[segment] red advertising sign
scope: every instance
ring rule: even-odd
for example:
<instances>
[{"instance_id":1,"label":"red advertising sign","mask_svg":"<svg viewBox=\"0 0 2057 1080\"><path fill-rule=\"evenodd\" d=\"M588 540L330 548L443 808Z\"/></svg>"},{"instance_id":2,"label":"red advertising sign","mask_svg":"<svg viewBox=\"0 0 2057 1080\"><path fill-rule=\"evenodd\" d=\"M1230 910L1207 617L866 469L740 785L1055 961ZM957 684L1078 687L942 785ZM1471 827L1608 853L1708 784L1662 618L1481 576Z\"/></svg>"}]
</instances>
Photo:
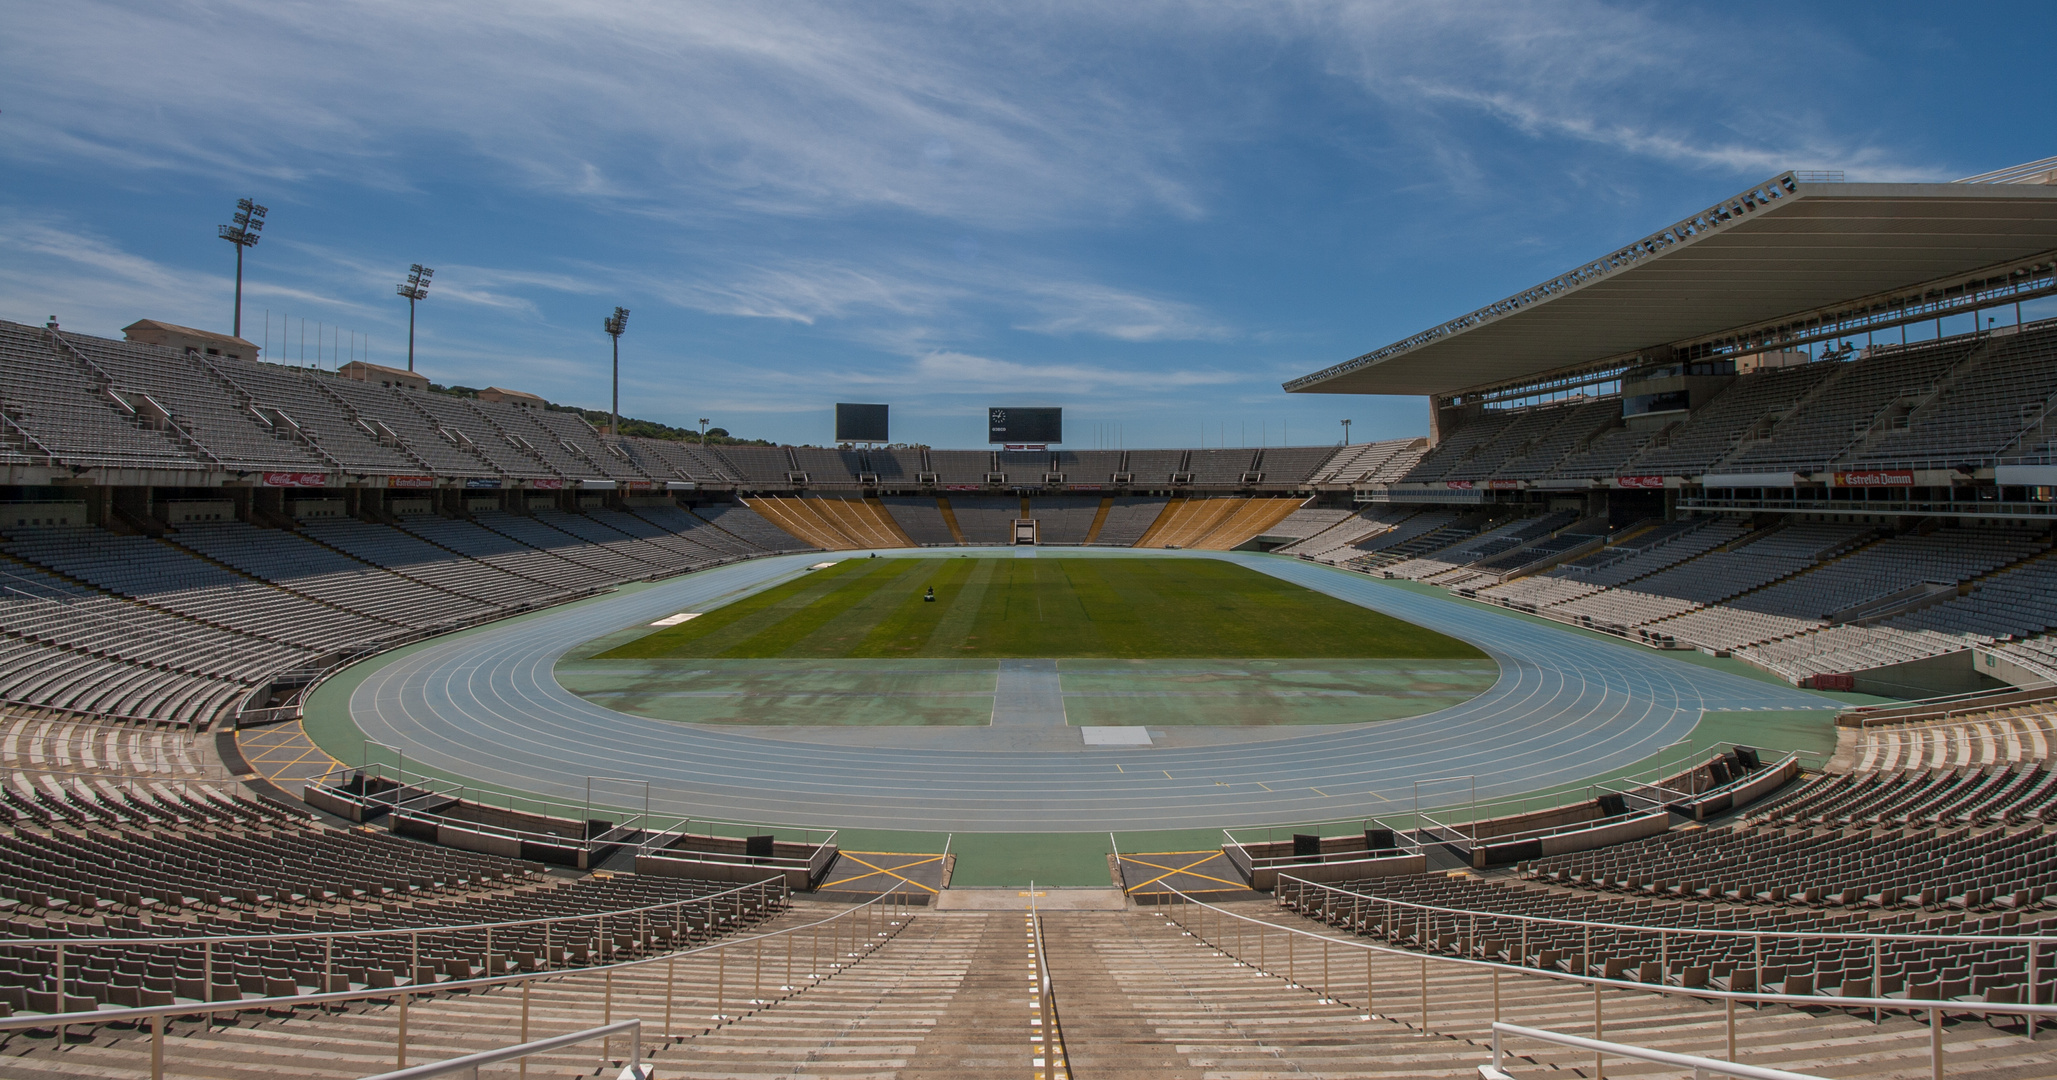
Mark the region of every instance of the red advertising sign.
<instances>
[{"instance_id":1,"label":"red advertising sign","mask_svg":"<svg viewBox=\"0 0 2057 1080\"><path fill-rule=\"evenodd\" d=\"M1620 476L1616 478L1617 487L1633 489L1660 489L1664 487L1664 477L1660 475L1639 475L1635 476Z\"/></svg>"},{"instance_id":2,"label":"red advertising sign","mask_svg":"<svg viewBox=\"0 0 2057 1080\"><path fill-rule=\"evenodd\" d=\"M1876 470L1857 472L1838 472L1834 474L1834 484L1838 487L1910 487L1914 485L1914 476L1912 470Z\"/></svg>"},{"instance_id":3,"label":"red advertising sign","mask_svg":"<svg viewBox=\"0 0 2057 1080\"><path fill-rule=\"evenodd\" d=\"M429 476L389 476L387 480L386 487L396 489L428 489L434 487L434 478Z\"/></svg>"},{"instance_id":4,"label":"red advertising sign","mask_svg":"<svg viewBox=\"0 0 2057 1080\"><path fill-rule=\"evenodd\" d=\"M328 478L326 473L287 472L267 472L262 474L261 481L265 487L318 488L326 487Z\"/></svg>"},{"instance_id":5,"label":"red advertising sign","mask_svg":"<svg viewBox=\"0 0 2057 1080\"><path fill-rule=\"evenodd\" d=\"M542 478L540 479L533 479L528 482L529 487L536 490L560 490L564 488L566 481L560 478Z\"/></svg>"},{"instance_id":6,"label":"red advertising sign","mask_svg":"<svg viewBox=\"0 0 2057 1080\"><path fill-rule=\"evenodd\" d=\"M939 486L941 490L948 491L972 492L983 491L983 486L974 484L944 484Z\"/></svg>"},{"instance_id":7,"label":"red advertising sign","mask_svg":"<svg viewBox=\"0 0 2057 1080\"><path fill-rule=\"evenodd\" d=\"M647 492L653 490L655 485L650 481L630 481L627 485L628 490L634 492Z\"/></svg>"},{"instance_id":8,"label":"red advertising sign","mask_svg":"<svg viewBox=\"0 0 2057 1080\"><path fill-rule=\"evenodd\" d=\"M1102 490L1104 485L1096 484L1070 484L1069 489L1075 491L1095 491Z\"/></svg>"},{"instance_id":9,"label":"red advertising sign","mask_svg":"<svg viewBox=\"0 0 2057 1080\"><path fill-rule=\"evenodd\" d=\"M1451 480L1445 482L1446 488L1457 490L1472 490L1475 486L1475 482L1468 480Z\"/></svg>"},{"instance_id":10,"label":"red advertising sign","mask_svg":"<svg viewBox=\"0 0 2057 1080\"><path fill-rule=\"evenodd\" d=\"M1520 490L1520 481L1512 479L1493 479L1488 482L1491 490L1501 491L1506 490Z\"/></svg>"}]
</instances>

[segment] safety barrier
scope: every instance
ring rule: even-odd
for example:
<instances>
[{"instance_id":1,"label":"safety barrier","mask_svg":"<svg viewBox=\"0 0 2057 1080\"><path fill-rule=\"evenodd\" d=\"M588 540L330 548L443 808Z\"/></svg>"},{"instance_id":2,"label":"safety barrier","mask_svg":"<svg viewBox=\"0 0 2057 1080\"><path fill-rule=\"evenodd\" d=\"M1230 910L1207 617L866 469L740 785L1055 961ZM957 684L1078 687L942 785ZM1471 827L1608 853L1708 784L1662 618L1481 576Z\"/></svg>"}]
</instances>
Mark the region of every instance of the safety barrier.
<instances>
[{"instance_id":1,"label":"safety barrier","mask_svg":"<svg viewBox=\"0 0 2057 1080\"><path fill-rule=\"evenodd\" d=\"M751 997L740 1002L759 1009L776 1003L762 997L765 942L784 938L788 986L794 994L863 958L906 925L912 915L911 899L897 889L823 919L767 933L727 939L651 957L565 969L461 979L433 983L154 1006L0 1017L0 1031L55 1029L62 1046L67 1028L114 1023L150 1024L152 1080L164 1078L165 1020L242 1011L263 1011L375 1001L396 1003L395 1069L407 1069L409 1002L418 996L519 986L522 996L519 1039L529 1042L530 989L537 980L598 976L605 979L602 1026L613 1024L613 977L616 972L668 964L661 1034L672 1036L677 961L712 954L717 959L714 1021L717 1027L741 1018L742 1013L729 1014L728 954L739 948L752 947ZM796 937L808 931L810 949L806 984L792 981ZM169 939L178 942L323 937L342 935L300 934L288 935ZM136 942L133 938L116 939L35 939L46 947L78 943ZM824 928L828 928L830 961L824 974L821 951ZM774 880L747 888L784 893L783 885ZM409 934L419 929L362 932L373 934ZM0 947L20 947L24 939L5 939ZM647 909L607 913L618 917ZM56 977L64 979L61 959Z\"/></svg>"},{"instance_id":2,"label":"safety barrier","mask_svg":"<svg viewBox=\"0 0 2057 1080\"><path fill-rule=\"evenodd\" d=\"M1943 1079L1942 1022L1944 1014L2023 1015L2032 1038L2036 1021L2057 1018L2057 1005L1956 1000L1941 1001L1730 991L1704 986L1686 987L1551 970L1465 956L1440 955L1377 942L1343 938L1259 920L1191 897L1172 887L1172 902L1160 909L1167 918L1200 941L1265 974L1282 976L1292 986L1304 986L1325 1002L1347 1003L1336 991L1334 950L1363 954L1362 1009L1373 1016L1376 988L1375 957L1417 960L1419 974L1412 992L1388 990L1388 994L1413 1003L1421 1032L1437 1030L1431 998L1430 964L1476 972L1490 980L1492 1023L1502 1023L1501 980L1507 976L1534 978L1592 988L1596 1039L1604 1035L1604 990L1628 991L1722 1004L1726 1012L1726 1062L1736 1062L1737 1005L1786 1005L1926 1016L1930 1034L1931 1073L1934 1080ZM1308 951L1319 951L1320 985L1301 982L1299 964ZM1505 917L1484 913L1439 909L1455 915ZM1825 936L1883 936L1796 933L1787 936L1818 938ZM1273 939L1283 939L1284 957L1277 957ZM1303 888L1328 889L1316 883L1297 882ZM1950 935L1903 935L1928 940ZM1275 959L1284 961L1283 973L1271 967ZM1622 927L1653 934L1658 928ZM1378 903L1403 903L1358 897ZM2004 940L1980 935L1984 941Z\"/></svg>"}]
</instances>

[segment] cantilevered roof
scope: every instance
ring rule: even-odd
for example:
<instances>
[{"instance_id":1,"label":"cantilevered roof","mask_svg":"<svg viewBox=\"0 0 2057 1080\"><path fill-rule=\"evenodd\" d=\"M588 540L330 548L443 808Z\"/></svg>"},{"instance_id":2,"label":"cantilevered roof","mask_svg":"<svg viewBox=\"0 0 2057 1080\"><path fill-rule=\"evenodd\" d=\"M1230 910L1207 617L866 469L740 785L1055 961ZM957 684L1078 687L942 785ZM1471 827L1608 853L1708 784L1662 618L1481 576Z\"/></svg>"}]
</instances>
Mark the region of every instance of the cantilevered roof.
<instances>
[{"instance_id":1,"label":"cantilevered roof","mask_svg":"<svg viewBox=\"0 0 2057 1080\"><path fill-rule=\"evenodd\" d=\"M2057 173L2025 179L1931 184L1875 184L1802 181L1789 171L1699 214L1531 289L1372 352L1284 384L1288 392L1444 395L1527 380L1842 302L2032 257L2057 247Z\"/></svg>"}]
</instances>

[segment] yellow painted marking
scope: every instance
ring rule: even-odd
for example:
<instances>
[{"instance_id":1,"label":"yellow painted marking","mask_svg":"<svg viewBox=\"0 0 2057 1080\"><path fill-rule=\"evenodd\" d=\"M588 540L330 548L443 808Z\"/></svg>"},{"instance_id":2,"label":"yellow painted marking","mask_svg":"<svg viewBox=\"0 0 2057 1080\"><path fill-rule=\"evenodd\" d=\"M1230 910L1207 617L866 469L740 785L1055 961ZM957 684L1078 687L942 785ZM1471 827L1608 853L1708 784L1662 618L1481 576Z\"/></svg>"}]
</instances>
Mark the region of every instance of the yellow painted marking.
<instances>
[{"instance_id":1,"label":"yellow painted marking","mask_svg":"<svg viewBox=\"0 0 2057 1080\"><path fill-rule=\"evenodd\" d=\"M1118 773L1122 773L1125 772L1119 764L1115 765Z\"/></svg>"},{"instance_id":2,"label":"yellow painted marking","mask_svg":"<svg viewBox=\"0 0 2057 1080\"><path fill-rule=\"evenodd\" d=\"M1326 793L1317 788L1310 787L1309 790L1314 791L1318 796L1327 797Z\"/></svg>"},{"instance_id":3,"label":"yellow painted marking","mask_svg":"<svg viewBox=\"0 0 2057 1080\"><path fill-rule=\"evenodd\" d=\"M1390 802L1393 801L1381 795L1374 791L1368 791L1367 794L1386 802Z\"/></svg>"},{"instance_id":4,"label":"yellow painted marking","mask_svg":"<svg viewBox=\"0 0 2057 1080\"><path fill-rule=\"evenodd\" d=\"M1263 789L1268 792L1274 791L1266 785L1261 782L1257 782L1257 785Z\"/></svg>"},{"instance_id":5,"label":"yellow painted marking","mask_svg":"<svg viewBox=\"0 0 2057 1080\"><path fill-rule=\"evenodd\" d=\"M1167 779L1173 779L1172 775L1166 770L1163 772Z\"/></svg>"},{"instance_id":6,"label":"yellow painted marking","mask_svg":"<svg viewBox=\"0 0 2057 1080\"><path fill-rule=\"evenodd\" d=\"M825 883L820 887L824 889L874 876L884 875L936 894L939 890L903 876L895 871L903 870L933 862L939 862L945 857L940 854L921 858L916 861L902 864L892 869L880 867L860 857L858 852L842 851L841 856L869 868L872 872ZM910 853L895 853L865 852L872 856L914 854Z\"/></svg>"},{"instance_id":7,"label":"yellow painted marking","mask_svg":"<svg viewBox=\"0 0 2057 1080\"><path fill-rule=\"evenodd\" d=\"M1216 850L1207 852L1160 853L1153 854L1203 855L1203 857L1182 867L1172 867L1129 856L1121 857L1121 861L1140 865L1166 872L1130 888L1124 892L1131 893L1175 875L1180 874L1229 885L1239 889L1246 888L1241 883L1195 872L1192 868L1203 865L1222 853Z\"/></svg>"}]
</instances>

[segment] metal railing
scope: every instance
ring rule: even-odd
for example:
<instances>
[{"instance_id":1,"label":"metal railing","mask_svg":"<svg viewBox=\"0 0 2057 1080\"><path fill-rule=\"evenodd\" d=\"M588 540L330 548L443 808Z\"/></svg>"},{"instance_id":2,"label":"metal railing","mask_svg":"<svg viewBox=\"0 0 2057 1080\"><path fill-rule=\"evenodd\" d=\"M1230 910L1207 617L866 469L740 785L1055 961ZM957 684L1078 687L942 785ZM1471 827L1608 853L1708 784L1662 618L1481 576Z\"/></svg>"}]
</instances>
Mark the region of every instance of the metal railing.
<instances>
[{"instance_id":1,"label":"metal railing","mask_svg":"<svg viewBox=\"0 0 2057 1080\"><path fill-rule=\"evenodd\" d=\"M1032 882L1029 888L1029 922L1033 936L1038 983L1038 1016L1033 1022L1041 1031L1032 1037L1041 1041L1042 1055L1032 1063L1045 1071L1037 1074L1061 1079L1069 1076L1068 1057L1063 1040L1055 993L1045 946L1043 922L1036 901L1036 891Z\"/></svg>"},{"instance_id":2,"label":"metal railing","mask_svg":"<svg viewBox=\"0 0 2057 1080\"><path fill-rule=\"evenodd\" d=\"M1737 1005L1787 1005L1871 1012L1875 1017L1889 1013L1926 1016L1930 1037L1932 1077L1943 1079L1942 1022L1945 1015L2019 1015L2032 1039L2038 1020L2057 1019L2057 1005L1956 1000L1829 996L1722 990L1709 986L1676 986L1531 967L1467 956L1443 955L1275 924L1195 899L1171 887L1172 902L1161 907L1162 916L1195 938L1263 974L1285 978L1289 985L1315 992L1324 1003L1348 1004L1337 991L1332 953L1336 949L1363 954L1363 1015L1400 1020L1394 1011L1376 1012L1377 972L1373 961L1380 957L1419 962L1413 992L1387 990L1389 995L1414 1006L1420 1034L1436 1031L1429 973L1431 961L1444 970L1472 971L1489 979L1492 1023L1502 1022L1501 982L1505 976L1528 977L1592 989L1595 1036L1604 1034L1604 991L1615 990L1720 1004L1726 1012L1726 1061L1736 1061ZM1311 946L1319 955L1319 986L1301 980L1299 965ZM1885 935L1745 931L1741 933L1818 939L1824 937L1890 937ZM1487 913L1442 909L1455 915L1503 917ZM1269 943L1280 936L1285 941L1283 958ZM1951 938L1947 935L1898 935L1925 940ZM1979 936L1981 942L2008 940L1995 936ZM1625 927L1651 934L1658 928ZM1278 959L1285 963L1282 973L1273 966ZM2057 942L2057 938L2039 938L2042 944Z\"/></svg>"},{"instance_id":3,"label":"metal railing","mask_svg":"<svg viewBox=\"0 0 2057 1080\"><path fill-rule=\"evenodd\" d=\"M517 1045L369 1076L361 1080L419 1080L468 1072L476 1080L481 1067L598 1039L606 1040L619 1033L630 1036L630 1056L618 1080L646 1080L653 1070L642 1063L641 1019L631 1019L549 1038L522 1043Z\"/></svg>"},{"instance_id":4,"label":"metal railing","mask_svg":"<svg viewBox=\"0 0 2057 1080\"><path fill-rule=\"evenodd\" d=\"M0 1032L54 1029L62 1046L67 1028L112 1023L149 1024L151 1080L163 1080L166 1020L255 1010L264 1011L376 1001L396 1003L395 1069L407 1069L409 1003L416 997L519 986L522 996L518 1038L529 1041L530 989L535 981L599 975L604 981L602 1026L613 1025L615 973L667 964L661 1033L669 1039L673 1025L678 960L715 955L717 963L712 1018L717 1027L741 1018L742 1013L730 1014L729 953L745 946L752 948L751 998L736 1002L755 1010L777 1003L763 997L765 942L783 938L787 944L785 992L790 995L822 981L870 953L909 923L914 905L898 888L824 919L771 932L731 938L655 956L575 968L450 980L446 982L205 1002L0 1017ZM805 931L809 937L807 981L794 982L795 939ZM828 930L829 964L822 965L823 928ZM62 946L68 939L36 939L47 946ZM605 1042L611 1032L602 1031L604 1061L612 1048ZM406 934L419 930L400 929L367 933ZM329 934L269 935L278 939ZM0 943L20 946L21 938ZM93 940L135 942L129 938ZM745 888L769 888L770 882Z\"/></svg>"},{"instance_id":5,"label":"metal railing","mask_svg":"<svg viewBox=\"0 0 2057 1080\"><path fill-rule=\"evenodd\" d=\"M1593 1050L1596 1058L1595 1077L1600 1076L1600 1058L1610 1055L1691 1069L1695 1080L1705 1080L1710 1074L1737 1077L1743 1080L1821 1080L1813 1076L1691 1055L1680 1054L1571 1035L1547 1030L1496 1022L1492 1026L1492 1063L1479 1069L1480 1080L1514 1080L1504 1068L1502 1037L1509 1036L1547 1042L1572 1048Z\"/></svg>"}]
</instances>

